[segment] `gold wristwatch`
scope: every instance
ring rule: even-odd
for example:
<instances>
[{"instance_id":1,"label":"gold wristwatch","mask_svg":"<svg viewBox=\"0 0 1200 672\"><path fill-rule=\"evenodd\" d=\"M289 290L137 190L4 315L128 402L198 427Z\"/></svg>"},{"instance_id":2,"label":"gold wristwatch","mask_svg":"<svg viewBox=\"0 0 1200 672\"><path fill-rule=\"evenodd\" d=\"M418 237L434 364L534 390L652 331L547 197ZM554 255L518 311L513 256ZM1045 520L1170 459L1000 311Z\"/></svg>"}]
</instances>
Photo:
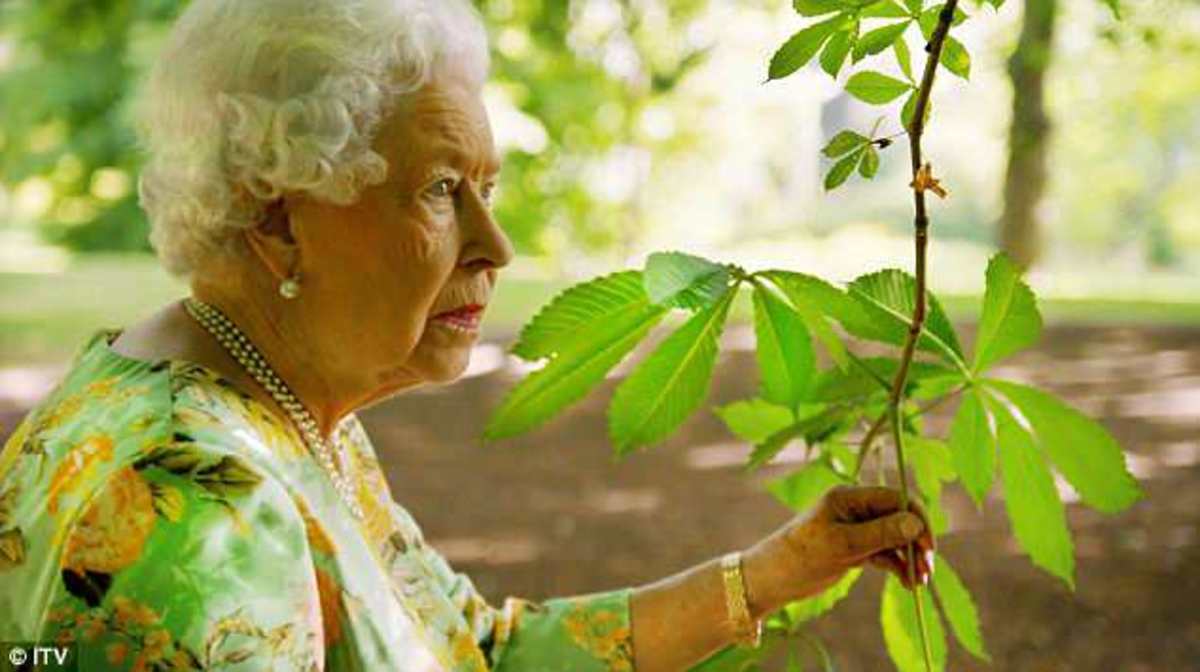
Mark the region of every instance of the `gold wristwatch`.
<instances>
[{"instance_id":1,"label":"gold wristwatch","mask_svg":"<svg viewBox=\"0 0 1200 672\"><path fill-rule=\"evenodd\" d=\"M728 616L733 625L736 641L741 644L757 648L761 644L762 624L761 620L752 620L749 612L745 582L741 566L741 551L726 553L721 559L721 566Z\"/></svg>"}]
</instances>

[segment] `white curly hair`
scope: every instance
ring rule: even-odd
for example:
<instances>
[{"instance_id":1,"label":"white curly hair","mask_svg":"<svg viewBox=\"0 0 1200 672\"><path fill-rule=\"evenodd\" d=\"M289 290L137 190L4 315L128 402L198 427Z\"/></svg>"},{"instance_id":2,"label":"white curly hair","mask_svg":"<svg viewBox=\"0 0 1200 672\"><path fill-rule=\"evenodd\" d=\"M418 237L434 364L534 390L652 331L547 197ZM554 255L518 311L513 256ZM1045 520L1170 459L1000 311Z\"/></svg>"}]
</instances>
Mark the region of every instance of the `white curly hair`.
<instances>
[{"instance_id":1,"label":"white curly hair","mask_svg":"<svg viewBox=\"0 0 1200 672\"><path fill-rule=\"evenodd\" d=\"M176 277L189 278L209 253L228 251L238 229L253 227L270 203L286 193L303 193L334 204L352 204L363 186L383 181L387 171L385 159L370 148L377 125L398 98L421 87L441 63L452 62L481 86L489 67L486 35L480 17L468 0L193 0L176 24L141 90L136 113L139 136L148 156L138 184L140 202L151 222L150 241L165 268Z\"/></svg>"}]
</instances>

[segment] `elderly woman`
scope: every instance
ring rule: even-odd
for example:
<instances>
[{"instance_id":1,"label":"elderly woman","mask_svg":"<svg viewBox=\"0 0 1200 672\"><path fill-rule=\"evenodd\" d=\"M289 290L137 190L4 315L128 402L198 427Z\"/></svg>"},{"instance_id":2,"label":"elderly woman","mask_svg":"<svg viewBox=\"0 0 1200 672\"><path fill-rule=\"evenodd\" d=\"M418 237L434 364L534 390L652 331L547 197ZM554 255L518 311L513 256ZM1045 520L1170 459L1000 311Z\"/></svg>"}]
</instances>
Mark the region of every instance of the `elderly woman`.
<instances>
[{"instance_id":1,"label":"elderly woman","mask_svg":"<svg viewBox=\"0 0 1200 672\"><path fill-rule=\"evenodd\" d=\"M755 642L760 618L787 602L820 592L853 567L870 562L909 579L900 549L914 539L921 551L912 570L924 582L932 568L932 543L921 509L901 512L896 490L843 487L747 550L726 554L651 584L538 601L509 596L499 608L484 600L467 576L451 569L392 495L355 411L417 385L452 381L464 371L497 277L514 252L489 207L499 162L479 94L488 68L485 33L475 12L462 0L194 0L175 28L146 86L139 119L150 159L139 185L157 253L169 271L189 281L192 295L125 329L101 329L81 348L65 378L17 429L0 456L0 639L75 644L81 669L444 670L681 670L736 642Z\"/></svg>"}]
</instances>

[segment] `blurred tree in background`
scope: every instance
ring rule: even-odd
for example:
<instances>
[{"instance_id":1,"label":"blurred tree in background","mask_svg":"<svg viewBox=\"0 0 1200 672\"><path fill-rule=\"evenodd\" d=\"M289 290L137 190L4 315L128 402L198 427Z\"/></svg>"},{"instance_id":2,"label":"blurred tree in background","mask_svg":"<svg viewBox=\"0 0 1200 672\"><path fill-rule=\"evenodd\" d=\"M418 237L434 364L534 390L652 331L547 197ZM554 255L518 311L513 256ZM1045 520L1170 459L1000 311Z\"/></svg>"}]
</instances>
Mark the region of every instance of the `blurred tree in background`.
<instances>
[{"instance_id":1,"label":"blurred tree in background","mask_svg":"<svg viewBox=\"0 0 1200 672\"><path fill-rule=\"evenodd\" d=\"M1152 0L1122 5L1123 24L1100 30L1100 41L1107 49L1085 50L1078 45L1060 46L1055 56L1051 113L1060 119L1053 144L1050 185L1057 196L1057 211L1071 214L1044 231L1048 248L1067 240L1077 245L1109 251L1126 250L1156 267L1179 265L1187 252L1200 248L1200 4L1194 0ZM1080 21L1079 3L1068 3L1072 7L1060 21Z\"/></svg>"},{"instance_id":2,"label":"blurred tree in background","mask_svg":"<svg viewBox=\"0 0 1200 672\"><path fill-rule=\"evenodd\" d=\"M684 133L659 142L642 131L642 114L658 99L669 94L686 73L704 58L705 46L688 43L686 24L703 9L708 0L625 1L601 5L560 0L483 0L478 3L487 20L495 48L492 84L525 118L524 140L508 150L497 209L520 251L539 255L567 242L588 251L630 246L639 232L635 192L622 199L600 200L587 188L582 174L591 161L601 160L633 145L657 156L687 145ZM0 34L9 44L0 85L6 123L0 134L0 163L5 184L18 186L21 198L35 202L42 234L51 242L80 250L147 250L147 223L136 202L136 177L140 163L129 112L138 79L153 58L161 39L187 0L11 0L0 5ZM559 238L542 235L553 227Z\"/></svg>"},{"instance_id":3,"label":"blurred tree in background","mask_svg":"<svg viewBox=\"0 0 1200 672\"><path fill-rule=\"evenodd\" d=\"M819 182L779 194L748 187L753 167L746 161L750 144L773 145L767 179L794 185L805 173L806 144L827 140L780 119L748 126L712 117L712 95L730 95L728 77L757 78L764 73L729 66L746 53L748 62L761 63L772 41L742 43L712 26L714 17L791 14L787 0L476 0L489 28L493 49L493 76L486 93L506 158L496 209L520 252L564 262L569 253L626 258L656 228L681 215L686 199L730 199L747 207L713 218L721 210L707 201L684 216L688 224L672 239L703 226L720 227L738 244L777 229L801 232L812 212L820 214L811 231L831 231L850 221L891 221L883 191L864 191L822 210L815 204ZM1034 261L1040 240L1047 251L1110 256L1135 250L1141 264L1169 265L1200 248L1200 177L1196 158L1200 140L1200 69L1197 64L1200 8L1194 0L1132 0L1121 5L1127 20L1116 28L1105 5L1096 1L1027 0L1017 5L1025 23L996 24L997 33L976 52L981 63L1008 52L1012 102L973 110L975 125L996 123L1011 109L1007 174L959 175L944 235L986 244L992 238L1025 263ZM147 249L147 224L135 197L140 160L128 113L139 79L186 0L0 0L0 230L35 230L42 239L79 251ZM705 184L700 195L662 178L685 156ZM788 94L793 120L826 101L819 86ZM974 149L942 158L949 169L1003 163ZM741 179L715 178L721 165L739 167ZM971 98L945 102L943 109L982 100L978 88ZM705 155L705 142L723 149ZM713 53L727 60L714 69Z\"/></svg>"},{"instance_id":4,"label":"blurred tree in background","mask_svg":"<svg viewBox=\"0 0 1200 672\"><path fill-rule=\"evenodd\" d=\"M43 234L50 240L78 249L148 249L146 220L136 205L135 180L139 159L127 112L134 77L148 56L141 47L175 15L176 3L163 0L17 0L0 4L0 25L7 40L8 64L0 81L0 99L6 119L0 137L0 166L5 184L20 185L17 197L36 202Z\"/></svg>"},{"instance_id":5,"label":"blurred tree in background","mask_svg":"<svg viewBox=\"0 0 1200 672\"><path fill-rule=\"evenodd\" d=\"M1035 209L1045 191L1050 120L1045 107L1045 81L1053 53L1053 39L1058 0L1025 0L1019 41L1008 62L1008 69L1012 84L1013 98L1009 137L1009 157L1005 174L1004 207L999 224L999 244L1019 266L1027 268L1037 259L1039 242Z\"/></svg>"},{"instance_id":6,"label":"blurred tree in background","mask_svg":"<svg viewBox=\"0 0 1200 672\"><path fill-rule=\"evenodd\" d=\"M1194 66L1200 52L1195 34L1179 29L1188 23L1179 13L1188 3L1158 2L1133 6L1142 11L1123 24L1112 24L1102 30L1102 37L1127 55L1126 63L1138 62L1141 86L1134 97L1115 96L1110 111L1129 122L1125 129L1135 130L1140 152L1164 158L1147 164L1152 170L1142 178L1137 194L1129 194L1111 209L1130 225L1110 239L1117 245L1142 236L1145 257L1152 266L1167 266L1177 260L1175 233L1158 206L1161 197L1184 173L1186 148L1195 146L1200 117L1196 113L1195 101L1200 92L1200 68ZM1052 120L1047 101L1048 74L1054 62L1056 25L1061 0L1024 0L1020 36L1007 64L1013 94L1003 204L997 234L999 246L1023 268L1035 264L1041 252L1043 233L1038 208L1047 187ZM1113 152L1112 133L1100 135L1103 150ZM1122 11L1116 0L1102 0L1117 19ZM1190 63L1190 76L1176 67L1175 59ZM1173 16L1185 20L1173 31L1167 29ZM1076 121L1076 115L1065 115L1068 121ZM1120 140L1131 140L1127 131Z\"/></svg>"},{"instance_id":7,"label":"blurred tree in background","mask_svg":"<svg viewBox=\"0 0 1200 672\"><path fill-rule=\"evenodd\" d=\"M498 216L521 249L535 253L552 253L569 241L573 246L592 252L612 248L630 250L642 226L638 203L648 169L638 158L663 157L690 144L686 132L659 139L643 125L645 112L671 93L684 76L704 59L707 45L689 42L687 26L707 6L707 0L622 1L601 3L573 2L566 0L481 0L480 5L493 36L493 84L503 90L515 107L539 124L546 141L508 151L499 189ZM589 161L623 161L621 168L633 177L634 188L604 199L586 184Z\"/></svg>"}]
</instances>

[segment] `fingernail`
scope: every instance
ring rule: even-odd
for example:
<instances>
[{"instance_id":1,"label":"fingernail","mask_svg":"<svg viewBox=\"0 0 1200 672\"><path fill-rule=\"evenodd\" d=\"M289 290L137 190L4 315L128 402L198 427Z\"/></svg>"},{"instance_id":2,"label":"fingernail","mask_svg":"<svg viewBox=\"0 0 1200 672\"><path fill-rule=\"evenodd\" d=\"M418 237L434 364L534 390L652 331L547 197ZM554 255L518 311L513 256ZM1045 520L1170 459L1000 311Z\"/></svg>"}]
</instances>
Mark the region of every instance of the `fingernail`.
<instances>
[{"instance_id":1,"label":"fingernail","mask_svg":"<svg viewBox=\"0 0 1200 672\"><path fill-rule=\"evenodd\" d=\"M922 525L920 520L915 514L905 513L901 519L899 525L901 534L907 539L914 539L919 535L922 529Z\"/></svg>"},{"instance_id":2,"label":"fingernail","mask_svg":"<svg viewBox=\"0 0 1200 672\"><path fill-rule=\"evenodd\" d=\"M930 574L934 571L935 555L933 551L929 549L927 549L924 554L927 567Z\"/></svg>"}]
</instances>

